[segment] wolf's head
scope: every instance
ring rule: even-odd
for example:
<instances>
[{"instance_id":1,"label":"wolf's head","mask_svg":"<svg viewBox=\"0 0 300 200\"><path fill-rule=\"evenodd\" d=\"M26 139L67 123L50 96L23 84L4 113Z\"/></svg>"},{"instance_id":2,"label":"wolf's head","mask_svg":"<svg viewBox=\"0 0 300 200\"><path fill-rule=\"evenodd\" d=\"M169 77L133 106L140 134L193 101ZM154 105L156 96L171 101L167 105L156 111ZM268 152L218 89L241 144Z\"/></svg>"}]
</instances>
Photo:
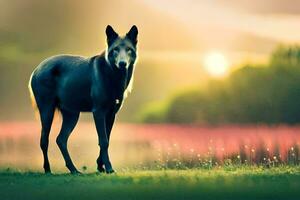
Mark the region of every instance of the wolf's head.
<instances>
[{"instance_id":1,"label":"wolf's head","mask_svg":"<svg viewBox=\"0 0 300 200\"><path fill-rule=\"evenodd\" d=\"M106 29L107 41L106 59L109 64L114 67L118 69L128 69L128 67L133 65L134 64L137 57L137 40L138 30L136 26L134 25L125 36L120 37L113 29L109 24Z\"/></svg>"}]
</instances>

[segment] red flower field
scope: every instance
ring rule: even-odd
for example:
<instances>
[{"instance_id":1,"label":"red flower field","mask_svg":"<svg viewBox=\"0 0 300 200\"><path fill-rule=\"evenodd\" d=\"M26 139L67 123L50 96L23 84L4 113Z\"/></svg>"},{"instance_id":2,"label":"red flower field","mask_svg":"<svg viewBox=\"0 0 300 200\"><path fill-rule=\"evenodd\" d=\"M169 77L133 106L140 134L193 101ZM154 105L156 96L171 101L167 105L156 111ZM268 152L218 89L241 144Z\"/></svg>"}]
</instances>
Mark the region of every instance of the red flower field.
<instances>
[{"instance_id":1,"label":"red flower field","mask_svg":"<svg viewBox=\"0 0 300 200\"><path fill-rule=\"evenodd\" d=\"M152 125L122 124L118 123L113 129L111 145L110 149L112 161L119 167L130 166L139 164L143 165L150 163L158 162L165 163L174 160L193 160L193 163L204 161L215 162L222 165L228 159L233 162L251 164L273 164L286 163L295 164L299 162L300 127L298 126L244 126L224 126L212 127L181 125ZM39 122L1 122L0 127L0 167L41 168L42 164L41 160L42 156L39 147L39 138L40 134ZM98 142L95 128L93 122L80 122L75 129L69 140L70 151L75 163L79 163L79 166L95 166L95 161L98 151ZM57 169L64 169L64 164L61 156L55 143L55 138L58 133L60 124L57 120L54 124L51 135L50 150L50 160Z\"/></svg>"}]
</instances>

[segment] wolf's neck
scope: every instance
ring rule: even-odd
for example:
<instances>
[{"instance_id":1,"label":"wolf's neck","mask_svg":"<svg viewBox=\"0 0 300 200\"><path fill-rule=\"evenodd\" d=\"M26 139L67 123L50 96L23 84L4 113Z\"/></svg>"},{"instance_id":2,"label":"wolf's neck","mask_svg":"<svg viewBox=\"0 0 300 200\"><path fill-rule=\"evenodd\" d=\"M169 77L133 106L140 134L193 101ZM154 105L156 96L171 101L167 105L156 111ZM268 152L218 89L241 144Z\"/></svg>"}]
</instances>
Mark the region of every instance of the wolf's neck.
<instances>
[{"instance_id":1,"label":"wolf's neck","mask_svg":"<svg viewBox=\"0 0 300 200\"><path fill-rule=\"evenodd\" d=\"M117 67L111 66L111 64L107 61L106 57L104 61L105 63L105 67L104 65L102 69L105 69L105 73L107 76L108 85L111 90L113 96L117 99L122 100L124 96L124 92L125 92L129 84L132 77L133 67L133 65L128 67L128 69L118 69ZM103 66L98 66L101 67Z\"/></svg>"},{"instance_id":2,"label":"wolf's neck","mask_svg":"<svg viewBox=\"0 0 300 200\"><path fill-rule=\"evenodd\" d=\"M128 70L124 70L120 71L117 70L113 72L112 77L112 84L114 87L114 91L116 98L120 98L123 99L123 95L127 87L128 79L129 77Z\"/></svg>"}]
</instances>

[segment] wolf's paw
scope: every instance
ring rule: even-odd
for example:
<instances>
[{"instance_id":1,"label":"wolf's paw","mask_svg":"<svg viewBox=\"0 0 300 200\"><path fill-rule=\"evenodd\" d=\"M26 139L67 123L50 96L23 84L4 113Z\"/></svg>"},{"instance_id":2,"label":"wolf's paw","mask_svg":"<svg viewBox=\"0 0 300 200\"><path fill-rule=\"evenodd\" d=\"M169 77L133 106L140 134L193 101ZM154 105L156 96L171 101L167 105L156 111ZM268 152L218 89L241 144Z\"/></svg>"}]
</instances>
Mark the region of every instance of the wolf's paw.
<instances>
[{"instance_id":1,"label":"wolf's paw","mask_svg":"<svg viewBox=\"0 0 300 200\"><path fill-rule=\"evenodd\" d=\"M75 170L70 172L72 173L70 174L75 175L81 175L83 173L79 172L81 171Z\"/></svg>"},{"instance_id":2,"label":"wolf's paw","mask_svg":"<svg viewBox=\"0 0 300 200\"><path fill-rule=\"evenodd\" d=\"M98 170L99 173L104 173L105 171L104 167L102 166L98 166L97 170Z\"/></svg>"},{"instance_id":3,"label":"wolf's paw","mask_svg":"<svg viewBox=\"0 0 300 200\"><path fill-rule=\"evenodd\" d=\"M53 173L49 170L45 170L44 174L45 172L45 175L51 175Z\"/></svg>"},{"instance_id":4,"label":"wolf's paw","mask_svg":"<svg viewBox=\"0 0 300 200\"><path fill-rule=\"evenodd\" d=\"M116 172L111 168L112 169L107 169L106 172L107 174L111 174Z\"/></svg>"}]
</instances>

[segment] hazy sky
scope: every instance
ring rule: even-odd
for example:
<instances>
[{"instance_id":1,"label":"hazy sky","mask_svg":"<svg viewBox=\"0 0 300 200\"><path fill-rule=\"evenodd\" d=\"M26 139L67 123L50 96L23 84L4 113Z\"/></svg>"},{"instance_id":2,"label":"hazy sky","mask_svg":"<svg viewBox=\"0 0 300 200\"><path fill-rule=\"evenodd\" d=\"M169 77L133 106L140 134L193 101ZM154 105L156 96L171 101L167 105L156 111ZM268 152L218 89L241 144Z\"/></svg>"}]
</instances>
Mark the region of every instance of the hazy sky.
<instances>
[{"instance_id":1,"label":"hazy sky","mask_svg":"<svg viewBox=\"0 0 300 200\"><path fill-rule=\"evenodd\" d=\"M266 61L271 51L280 43L300 43L300 0L108 0L0 0L0 91L2 95L0 102L0 108L4 109L4 117L11 113L11 118L20 117L19 111L26 116L32 112L28 96L27 87L28 79L34 67L42 60L52 55L64 53L90 56L101 53L106 47L105 27L110 23L118 33L125 34L134 23L139 27L139 60L136 72L136 82L135 91L131 97L131 106L128 104L123 111L125 117L132 116L132 109L138 109L138 105L150 101L164 98L174 90L184 86L197 84L209 77L204 62L211 52L218 52L223 55L230 67L241 63ZM10 107L13 100L22 105L14 108ZM219 59L212 59L214 66L215 60L224 60L218 55ZM5 112L7 108L10 112ZM7 89L8 84L11 88Z\"/></svg>"},{"instance_id":2,"label":"hazy sky","mask_svg":"<svg viewBox=\"0 0 300 200\"><path fill-rule=\"evenodd\" d=\"M300 41L300 1L294 0L266 0L262 1L258 0L253 0L249 1L243 0L194 0L144 0L144 2L153 8L158 10L171 16L178 21L178 27L184 27L188 29L191 36L204 50L218 50L237 55L246 54L252 55L268 53L279 43L294 43Z\"/></svg>"},{"instance_id":3,"label":"hazy sky","mask_svg":"<svg viewBox=\"0 0 300 200\"><path fill-rule=\"evenodd\" d=\"M293 43L300 42L300 0L185 0L89 0L85 1L75 0L54 0L50 1L30 0L25 1L13 0L9 1L0 0L0 28L24 33L31 37L36 38L41 35L40 31L47 36L43 41L48 41L60 33L64 40L64 46L69 45L71 50L80 46L78 53L87 52L87 54L93 53L104 47L105 41L104 29L107 24L112 24L118 32L125 33L132 24L137 24L140 30L139 41L142 58L171 59L198 59L206 53L212 51L219 51L226 55L233 64L245 60L254 60L264 58L280 43ZM58 34L51 34L56 29ZM23 41L31 40L27 38Z\"/></svg>"},{"instance_id":4,"label":"hazy sky","mask_svg":"<svg viewBox=\"0 0 300 200\"><path fill-rule=\"evenodd\" d=\"M184 1L180 0L143 0L148 4L156 8L166 12L176 17L176 18L197 31L201 32L202 29L212 27L217 27L231 31L238 31L251 33L262 37L266 37L277 40L290 41L288 42L300 41L300 1L292 0L285 1L273 0L266 0L262 1L256 0L249 1L237 0L218 0L202 1L188 0Z\"/></svg>"},{"instance_id":5,"label":"hazy sky","mask_svg":"<svg viewBox=\"0 0 300 200\"><path fill-rule=\"evenodd\" d=\"M136 23L140 28L140 45L143 52L142 57L161 59L198 59L208 52L215 51L219 51L226 55L231 63L237 63L250 60L253 61L266 58L273 49L280 43L295 43L300 42L300 1L296 0L227 0L136 0L126 1L123 0L119 1L110 1L110 3L104 3L106 11L102 18L112 22L116 29L124 32L132 23Z\"/></svg>"}]
</instances>

